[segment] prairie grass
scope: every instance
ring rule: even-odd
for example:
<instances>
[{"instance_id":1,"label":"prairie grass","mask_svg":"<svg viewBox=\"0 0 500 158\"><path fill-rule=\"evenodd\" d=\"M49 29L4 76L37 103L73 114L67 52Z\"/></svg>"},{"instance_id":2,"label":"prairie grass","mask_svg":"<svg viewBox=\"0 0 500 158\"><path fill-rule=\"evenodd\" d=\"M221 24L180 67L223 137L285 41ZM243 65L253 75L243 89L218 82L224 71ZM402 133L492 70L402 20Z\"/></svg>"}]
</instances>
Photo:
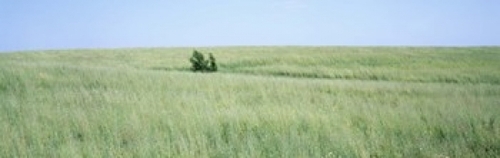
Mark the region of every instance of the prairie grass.
<instances>
[{"instance_id":1,"label":"prairie grass","mask_svg":"<svg viewBox=\"0 0 500 158\"><path fill-rule=\"evenodd\" d=\"M0 54L0 153L0 157L498 157L500 153L500 47L465 47L461 48L435 47L215 47L198 48L202 52L213 52L219 64L219 73L193 73L189 71L190 48L150 48L95 50L74 50L23 52Z\"/></svg>"}]
</instances>

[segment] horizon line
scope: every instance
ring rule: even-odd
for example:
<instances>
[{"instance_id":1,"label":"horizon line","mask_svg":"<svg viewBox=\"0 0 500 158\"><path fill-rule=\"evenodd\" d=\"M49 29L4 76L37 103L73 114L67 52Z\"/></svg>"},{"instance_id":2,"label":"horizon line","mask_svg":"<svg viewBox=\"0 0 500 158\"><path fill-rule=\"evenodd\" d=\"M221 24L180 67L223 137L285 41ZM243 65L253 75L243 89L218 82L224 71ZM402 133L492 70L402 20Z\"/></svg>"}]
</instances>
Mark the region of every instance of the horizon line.
<instances>
[{"instance_id":1,"label":"horizon line","mask_svg":"<svg viewBox=\"0 0 500 158\"><path fill-rule=\"evenodd\" d=\"M377 47L408 48L465 48L498 47L500 47L500 45L366 45L358 44L360 45L355 44L347 45L309 45L305 44L303 45L207 45L173 46L142 46L120 47L97 47L89 48L91 47L86 48L82 47L80 48L76 47L72 48L58 48L36 49L12 50L0 50L0 53L34 52L53 51L91 50L113 50L134 49L185 49L192 48L190 49L207 48L220 48L243 47L359 47L361 48L365 47L375 48Z\"/></svg>"}]
</instances>

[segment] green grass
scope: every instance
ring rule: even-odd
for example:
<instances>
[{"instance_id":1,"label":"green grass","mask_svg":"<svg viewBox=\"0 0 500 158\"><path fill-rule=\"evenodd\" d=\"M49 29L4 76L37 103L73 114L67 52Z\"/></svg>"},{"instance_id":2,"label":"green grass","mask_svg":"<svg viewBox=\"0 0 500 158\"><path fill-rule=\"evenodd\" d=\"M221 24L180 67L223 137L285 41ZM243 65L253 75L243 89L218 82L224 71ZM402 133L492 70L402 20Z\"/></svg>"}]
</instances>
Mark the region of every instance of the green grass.
<instances>
[{"instance_id":1,"label":"green grass","mask_svg":"<svg viewBox=\"0 0 500 158\"><path fill-rule=\"evenodd\" d=\"M215 47L198 49L202 52L213 52L219 64L219 73L193 73L189 71L189 60L192 49L180 48L39 51L0 54L0 157L498 157L500 153L500 47L464 47L460 48L442 47Z\"/></svg>"}]
</instances>

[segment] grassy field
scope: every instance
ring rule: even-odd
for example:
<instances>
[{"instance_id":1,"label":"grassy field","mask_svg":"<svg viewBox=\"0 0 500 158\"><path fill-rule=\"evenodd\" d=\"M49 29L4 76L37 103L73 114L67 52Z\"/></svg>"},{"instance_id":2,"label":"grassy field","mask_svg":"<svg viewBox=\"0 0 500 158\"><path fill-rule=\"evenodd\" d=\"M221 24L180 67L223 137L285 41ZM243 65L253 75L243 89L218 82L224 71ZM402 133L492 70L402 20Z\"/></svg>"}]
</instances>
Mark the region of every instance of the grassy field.
<instances>
[{"instance_id":1,"label":"grassy field","mask_svg":"<svg viewBox=\"0 0 500 158\"><path fill-rule=\"evenodd\" d=\"M253 157L500 157L500 47L463 47L459 48L441 47L215 47L197 49L204 53L213 52L219 65L219 73L193 73L189 71L192 48L149 48L126 49L41 51L6 53L0 54L0 157Z\"/></svg>"}]
</instances>

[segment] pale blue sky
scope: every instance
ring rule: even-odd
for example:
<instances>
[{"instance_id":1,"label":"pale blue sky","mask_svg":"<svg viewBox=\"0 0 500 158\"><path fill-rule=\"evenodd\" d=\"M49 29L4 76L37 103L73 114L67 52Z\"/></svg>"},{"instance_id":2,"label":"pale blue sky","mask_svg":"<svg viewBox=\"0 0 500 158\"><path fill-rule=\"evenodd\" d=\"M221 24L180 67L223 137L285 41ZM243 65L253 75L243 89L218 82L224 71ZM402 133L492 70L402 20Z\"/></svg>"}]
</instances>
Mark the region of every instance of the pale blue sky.
<instances>
[{"instance_id":1,"label":"pale blue sky","mask_svg":"<svg viewBox=\"0 0 500 158\"><path fill-rule=\"evenodd\" d=\"M95 48L139 47L181 47L251 45L402 45L419 46L423 45L446 46L500 45L500 1L495 0L329 0L170 0L0 0L0 51L56 49Z\"/></svg>"}]
</instances>

